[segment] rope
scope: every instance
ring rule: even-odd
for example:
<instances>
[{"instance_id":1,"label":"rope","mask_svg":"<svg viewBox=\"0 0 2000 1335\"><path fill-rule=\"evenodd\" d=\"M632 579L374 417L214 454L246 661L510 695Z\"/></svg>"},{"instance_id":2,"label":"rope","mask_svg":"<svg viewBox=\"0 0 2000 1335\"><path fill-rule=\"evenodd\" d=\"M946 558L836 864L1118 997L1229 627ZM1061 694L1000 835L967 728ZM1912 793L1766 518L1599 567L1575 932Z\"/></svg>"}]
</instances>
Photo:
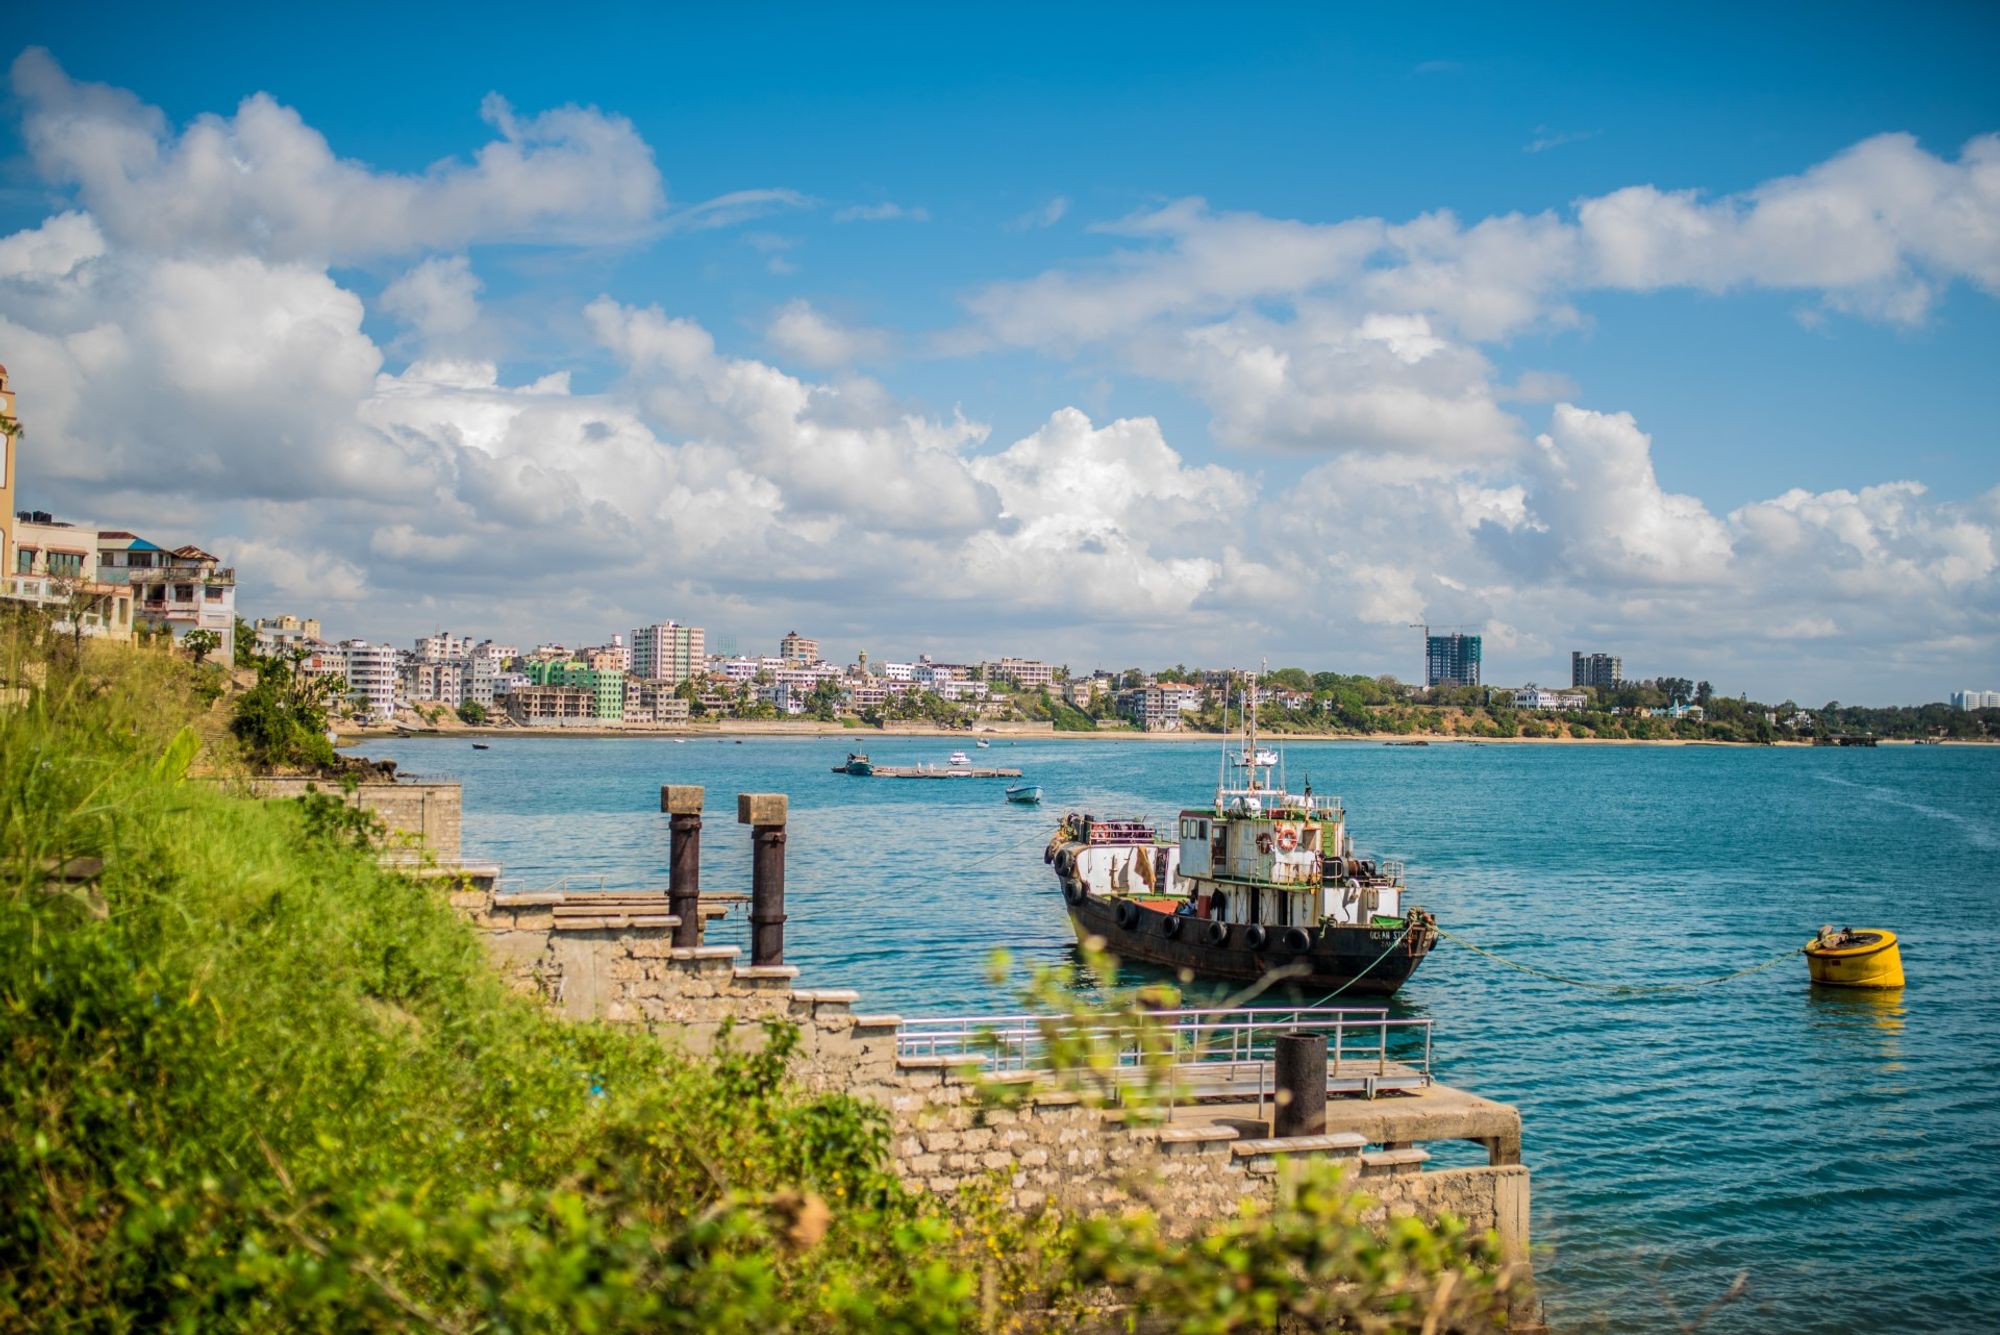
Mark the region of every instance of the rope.
<instances>
[{"instance_id":1,"label":"rope","mask_svg":"<svg viewBox=\"0 0 2000 1335\"><path fill-rule=\"evenodd\" d=\"M1402 944L1412 928L1406 924L1404 929L1376 959L1341 986L1312 1004L1307 1009L1317 1008L1336 997L1367 975L1378 964Z\"/></svg>"},{"instance_id":2,"label":"rope","mask_svg":"<svg viewBox=\"0 0 2000 1335\"><path fill-rule=\"evenodd\" d=\"M1439 925L1436 929L1440 936L1452 940L1472 952L1519 971L1571 986L1618 995L1655 995L1685 991L1722 984L1772 968L1803 953L1805 946L1787 950L1760 963L1728 974L1684 983L1639 985L1611 984L1573 978L1524 964L1477 945Z\"/></svg>"},{"instance_id":3,"label":"rope","mask_svg":"<svg viewBox=\"0 0 2000 1335\"><path fill-rule=\"evenodd\" d=\"M1002 857L1009 856L1034 843L1040 842L1046 844L1052 836L1052 832L1039 827L1036 831L1004 848L961 864L961 869L970 869L984 865Z\"/></svg>"}]
</instances>

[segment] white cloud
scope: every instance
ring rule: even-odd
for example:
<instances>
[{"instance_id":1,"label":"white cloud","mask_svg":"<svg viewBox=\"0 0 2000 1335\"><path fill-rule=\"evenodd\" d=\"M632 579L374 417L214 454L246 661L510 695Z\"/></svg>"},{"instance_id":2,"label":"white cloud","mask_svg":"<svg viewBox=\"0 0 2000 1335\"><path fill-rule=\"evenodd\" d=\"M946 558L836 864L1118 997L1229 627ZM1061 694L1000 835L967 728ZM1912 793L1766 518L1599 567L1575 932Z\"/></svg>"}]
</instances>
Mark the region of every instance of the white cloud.
<instances>
[{"instance_id":1,"label":"white cloud","mask_svg":"<svg viewBox=\"0 0 2000 1335\"><path fill-rule=\"evenodd\" d=\"M1008 224L1008 230L1020 231L1051 227L1067 215L1071 203L1067 196L1058 194L1039 207L1021 214Z\"/></svg>"},{"instance_id":2,"label":"white cloud","mask_svg":"<svg viewBox=\"0 0 2000 1335\"><path fill-rule=\"evenodd\" d=\"M378 301L384 310L402 320L425 338L461 333L476 323L479 314L478 297L482 284L463 255L428 259L385 287Z\"/></svg>"},{"instance_id":3,"label":"white cloud","mask_svg":"<svg viewBox=\"0 0 2000 1335\"><path fill-rule=\"evenodd\" d=\"M1093 419L1031 377L989 392L1045 396L1028 433L999 442L965 412L928 409L845 367L882 360L899 335L840 322L802 299L774 311L763 336L795 373L724 348L700 322L607 294L586 307L531 293L548 318L532 351L493 348L468 247L496 239L587 240L718 227L818 203L793 191L740 191L670 212L648 147L618 118L573 108L525 119L490 101L494 143L418 175L389 175L338 157L317 132L267 97L178 129L125 92L72 82L33 52L15 68L27 141L45 181L74 198L37 226L0 239L0 343L30 428L20 462L24 502L203 542L239 563L248 610L326 611L371 636L453 624L519 636L603 633L643 616L723 617L743 629L808 615L914 647L1010 650L1241 662L1267 652L1327 666L1414 669L1410 620L1481 627L1497 677L1525 677L1577 635L1624 650L1629 667L1790 689L1801 639L1829 677L1905 684L2000 656L2000 488L1967 502L1939 501L1907 478L1849 490L1793 489L1721 514L1660 484L1652 440L1628 414L1579 408L1579 389L1551 370L1501 383L1487 350L1500 339L1580 322L1580 295L1599 288L1780 286L1805 293L1820 312L1915 320L1948 284L1997 287L1995 139L1976 140L1948 161L1897 135L1868 141L1804 173L1723 199L1637 187L1551 213L1298 223L1179 200L1102 227L1110 255L973 294L982 340L1095 357L1187 388L1209 409L1212 437L1241 451L1218 465L1148 415ZM409 328L384 353L363 329L363 303L330 266L358 259L389 281L376 305ZM786 263L798 240L757 231L742 239L764 259ZM1113 369L1083 364L1078 385Z\"/></svg>"},{"instance_id":4,"label":"white cloud","mask_svg":"<svg viewBox=\"0 0 2000 1335\"><path fill-rule=\"evenodd\" d=\"M885 201L876 204L847 206L836 210L832 215L832 220L837 223L884 221L928 222L931 218L928 210L922 207L907 207L893 202Z\"/></svg>"},{"instance_id":5,"label":"white cloud","mask_svg":"<svg viewBox=\"0 0 2000 1335\"><path fill-rule=\"evenodd\" d=\"M816 309L803 298L791 301L777 311L766 329L766 337L781 353L808 366L819 368L837 367L878 359L886 355L890 346L889 336L882 330L840 324Z\"/></svg>"},{"instance_id":6,"label":"white cloud","mask_svg":"<svg viewBox=\"0 0 2000 1335\"><path fill-rule=\"evenodd\" d=\"M668 230L696 232L738 225L784 211L810 209L818 202L798 191L781 188L759 188L735 191L676 210L666 218Z\"/></svg>"},{"instance_id":7,"label":"white cloud","mask_svg":"<svg viewBox=\"0 0 2000 1335\"><path fill-rule=\"evenodd\" d=\"M1727 530L1696 497L1665 493L1655 477L1650 440L1628 413L1596 413L1564 403L1555 405L1549 431L1538 437L1538 511L1561 537L1566 558L1591 578L1612 582L1715 583L1725 575L1733 554Z\"/></svg>"},{"instance_id":8,"label":"white cloud","mask_svg":"<svg viewBox=\"0 0 2000 1335\"><path fill-rule=\"evenodd\" d=\"M276 260L345 261L488 241L616 241L643 234L664 206L664 189L649 148L625 119L570 105L522 119L499 97L488 95L481 113L500 135L465 161L442 162L419 176L382 173L336 157L325 140L293 111L261 92L244 99L233 117L199 116L175 136L163 113L123 91L72 81L45 50L31 47L13 62L12 87L23 108L22 133L38 170L46 180L71 186L107 234L122 245L153 251L257 255Z\"/></svg>"}]
</instances>

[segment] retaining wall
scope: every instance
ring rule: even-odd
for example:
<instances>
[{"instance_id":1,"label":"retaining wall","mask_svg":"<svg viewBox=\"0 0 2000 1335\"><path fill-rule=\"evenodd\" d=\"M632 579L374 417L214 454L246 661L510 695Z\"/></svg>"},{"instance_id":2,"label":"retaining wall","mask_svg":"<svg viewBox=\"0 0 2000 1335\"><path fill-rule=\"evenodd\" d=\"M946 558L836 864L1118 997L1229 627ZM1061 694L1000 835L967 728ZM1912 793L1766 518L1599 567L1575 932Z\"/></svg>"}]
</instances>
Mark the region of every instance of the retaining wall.
<instances>
[{"instance_id":1,"label":"retaining wall","mask_svg":"<svg viewBox=\"0 0 2000 1335\"><path fill-rule=\"evenodd\" d=\"M1448 1211L1476 1229L1494 1229L1511 1261L1526 1263L1528 1239L1528 1173L1518 1163L1425 1172L1422 1148L1353 1132L1273 1141L1239 1125L1152 1123L1088 1104L1065 1090L1033 1089L1015 1106L998 1106L946 1058L897 1056L898 1016L857 1013L858 992L800 989L795 966L743 966L732 946L673 947L665 908L600 910L587 895L499 895L483 880L453 892L452 903L483 931L491 957L513 987L546 1000L568 1016L638 1024L691 1051L709 1051L726 1025L740 1042L759 1042L764 1017L789 1019L800 1031L793 1072L807 1089L872 1100L890 1111L895 1169L908 1185L945 1194L998 1179L1018 1207L1094 1211L1142 1201L1155 1206L1165 1226L1184 1233L1233 1213L1244 1198L1273 1202L1298 1163L1314 1157L1341 1161L1375 1202L1374 1217L1413 1214L1431 1220Z\"/></svg>"},{"instance_id":2,"label":"retaining wall","mask_svg":"<svg viewBox=\"0 0 2000 1335\"><path fill-rule=\"evenodd\" d=\"M248 781L251 794L261 798L299 798L311 790L341 799L349 806L375 814L392 834L408 837L390 840L384 851L385 860L415 862L428 854L445 865L459 862L462 809L460 785L454 782L405 781L359 784L346 792L337 781L296 777L255 777Z\"/></svg>"}]
</instances>

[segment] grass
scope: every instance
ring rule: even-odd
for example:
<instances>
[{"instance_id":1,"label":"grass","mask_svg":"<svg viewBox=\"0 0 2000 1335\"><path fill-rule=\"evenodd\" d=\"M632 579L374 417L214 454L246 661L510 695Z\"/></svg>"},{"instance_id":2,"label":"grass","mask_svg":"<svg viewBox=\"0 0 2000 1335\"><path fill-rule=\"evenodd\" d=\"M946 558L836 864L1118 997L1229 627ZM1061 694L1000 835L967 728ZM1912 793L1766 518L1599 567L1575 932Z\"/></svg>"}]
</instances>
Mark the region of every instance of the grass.
<instances>
[{"instance_id":1,"label":"grass","mask_svg":"<svg viewBox=\"0 0 2000 1335\"><path fill-rule=\"evenodd\" d=\"M1094 1221L1024 1218L976 1192L952 1209L900 1186L888 1167L886 1114L870 1103L800 1094L784 1075L791 1032L774 1028L756 1051L685 1060L639 1030L565 1022L504 988L441 893L381 868L345 810L332 800L260 804L184 778L190 760L228 767L228 744L193 668L155 651L29 661L16 646L0 658L0 1036L0 1330L926 1330L1064 1327L1139 1300L1180 1330L1229 1330L1333 1301L1383 1318L1370 1328L1417 1328L1441 1291L1453 1320L1490 1311L1483 1243L1409 1223L1381 1244L1356 1224L1354 1199L1323 1181L1285 1209L1230 1221L1195 1248L1165 1238L1145 1211ZM50 888L49 869L84 856L104 863L93 888Z\"/></svg>"}]
</instances>

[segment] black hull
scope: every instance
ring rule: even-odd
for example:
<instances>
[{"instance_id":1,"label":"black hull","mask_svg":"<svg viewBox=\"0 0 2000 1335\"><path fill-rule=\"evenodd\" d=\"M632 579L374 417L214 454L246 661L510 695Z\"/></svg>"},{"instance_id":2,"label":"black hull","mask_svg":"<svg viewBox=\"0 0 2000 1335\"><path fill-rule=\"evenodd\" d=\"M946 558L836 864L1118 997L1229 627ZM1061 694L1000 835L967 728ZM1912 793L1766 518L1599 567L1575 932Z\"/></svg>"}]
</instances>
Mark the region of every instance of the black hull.
<instances>
[{"instance_id":1,"label":"black hull","mask_svg":"<svg viewBox=\"0 0 2000 1335\"><path fill-rule=\"evenodd\" d=\"M1406 982L1436 942L1427 922L1399 941L1405 930L1403 925L1388 928L1332 926L1305 930L1308 941L1304 951L1285 948L1285 928L1266 928L1267 940L1259 949L1249 946L1247 925L1231 924L1220 944L1207 941L1209 921L1183 915L1176 936L1167 936L1165 920L1173 915L1135 904L1138 913L1130 928L1119 925L1116 910L1120 900L1088 896L1067 905L1079 938L1100 937L1111 955L1203 977L1250 981L1281 971L1286 982L1308 988L1340 989L1345 996L1390 997Z\"/></svg>"}]
</instances>

